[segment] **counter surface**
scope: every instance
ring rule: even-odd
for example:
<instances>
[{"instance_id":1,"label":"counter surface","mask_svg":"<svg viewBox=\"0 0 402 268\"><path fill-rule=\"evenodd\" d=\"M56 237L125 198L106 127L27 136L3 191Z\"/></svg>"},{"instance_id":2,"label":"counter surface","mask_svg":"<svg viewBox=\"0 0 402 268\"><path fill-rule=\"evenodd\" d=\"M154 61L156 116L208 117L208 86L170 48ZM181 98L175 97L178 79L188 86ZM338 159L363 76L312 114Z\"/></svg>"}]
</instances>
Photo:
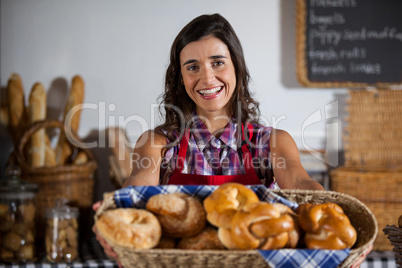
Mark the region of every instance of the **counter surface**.
<instances>
[{"instance_id":1,"label":"counter surface","mask_svg":"<svg viewBox=\"0 0 402 268\"><path fill-rule=\"evenodd\" d=\"M15 264L13 265L0 263L0 268L18 268L20 267L29 268L85 268L89 267L94 268L119 268L116 262L108 259L104 253L102 248L96 240L95 238L91 238L81 246L80 255L80 259L75 262L67 264L65 263L53 264L46 262L41 262L22 264L19 265ZM371 252L365 261L360 268L397 268L396 264L395 259L393 252Z\"/></svg>"}]
</instances>

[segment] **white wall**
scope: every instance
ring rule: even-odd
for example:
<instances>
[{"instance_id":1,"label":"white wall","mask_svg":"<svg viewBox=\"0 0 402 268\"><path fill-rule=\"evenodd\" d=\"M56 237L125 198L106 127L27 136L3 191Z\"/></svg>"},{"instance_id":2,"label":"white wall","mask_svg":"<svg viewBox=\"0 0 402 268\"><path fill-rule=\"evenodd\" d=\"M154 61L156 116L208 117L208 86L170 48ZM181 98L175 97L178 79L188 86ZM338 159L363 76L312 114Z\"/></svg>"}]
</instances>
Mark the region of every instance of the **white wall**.
<instances>
[{"instance_id":1,"label":"white wall","mask_svg":"<svg viewBox=\"0 0 402 268\"><path fill-rule=\"evenodd\" d=\"M83 111L79 134L84 137L94 130L113 125L109 118L117 120L119 116L131 121L125 127L134 142L140 133L153 126L152 112L163 89L164 72L168 62L170 45L180 29L193 18L204 13L220 13L230 21L242 42L252 81L251 87L260 103L262 115L274 124L273 117L280 121L274 126L288 131L294 138L298 146L303 150L302 131L306 123L304 143L315 149L324 149L327 137L327 125L342 118L335 113L335 118L307 124L313 115L324 115L325 108L337 99L337 95L346 93L346 89L310 89L301 87L295 77L295 0L209 0L201 1L179 0L131 0L1 0L1 35L0 44L1 74L0 79L1 87L5 87L10 74L17 71L22 77L27 97L32 86L37 81L42 82L48 91L50 117L54 118L63 105L60 96L64 96L74 74L81 74L86 84L85 102L99 106L105 103L105 111L88 109ZM108 110L110 104L115 104L115 111Z\"/></svg>"}]
</instances>

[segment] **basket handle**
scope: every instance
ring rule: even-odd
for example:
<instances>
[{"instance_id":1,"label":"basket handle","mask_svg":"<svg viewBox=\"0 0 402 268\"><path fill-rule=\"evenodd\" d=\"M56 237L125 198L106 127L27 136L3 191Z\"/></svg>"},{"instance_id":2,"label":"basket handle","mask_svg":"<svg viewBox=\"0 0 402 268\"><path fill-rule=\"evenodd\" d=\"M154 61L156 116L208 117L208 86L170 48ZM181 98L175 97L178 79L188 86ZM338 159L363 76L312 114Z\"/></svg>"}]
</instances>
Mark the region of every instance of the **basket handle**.
<instances>
[{"instance_id":1,"label":"basket handle","mask_svg":"<svg viewBox=\"0 0 402 268\"><path fill-rule=\"evenodd\" d=\"M26 145L30 140L31 136L37 131L42 128L59 128L61 131L60 135L64 134L67 138L67 135L64 126L60 121L52 120L42 120L40 121L34 122L28 130L24 132L24 133L20 140L18 150L18 157L19 157L21 161L19 162L26 162L26 160L24 154L24 149ZM73 138L79 142L83 142L81 140L73 129L68 130L72 133L69 136ZM87 155L89 160L94 160L93 154L86 148L79 148L80 149L84 151ZM69 143L69 144L78 149L78 148L78 147L70 142Z\"/></svg>"}]
</instances>

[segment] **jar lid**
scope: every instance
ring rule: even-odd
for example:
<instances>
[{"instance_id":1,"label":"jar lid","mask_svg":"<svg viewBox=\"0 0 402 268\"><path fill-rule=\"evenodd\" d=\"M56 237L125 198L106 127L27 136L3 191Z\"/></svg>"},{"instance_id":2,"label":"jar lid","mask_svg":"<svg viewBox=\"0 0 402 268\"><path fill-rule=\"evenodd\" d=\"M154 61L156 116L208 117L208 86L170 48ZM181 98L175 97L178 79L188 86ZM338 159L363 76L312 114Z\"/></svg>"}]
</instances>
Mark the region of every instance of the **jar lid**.
<instances>
[{"instance_id":1,"label":"jar lid","mask_svg":"<svg viewBox=\"0 0 402 268\"><path fill-rule=\"evenodd\" d=\"M20 179L21 174L20 169L18 166L8 166L5 171L6 175L6 179L0 181L0 193L36 193L38 190L38 185L36 184L27 182Z\"/></svg>"},{"instance_id":2,"label":"jar lid","mask_svg":"<svg viewBox=\"0 0 402 268\"><path fill-rule=\"evenodd\" d=\"M71 207L67 205L68 201L66 198L60 198L55 201L55 206L51 208L46 209L46 218L55 218L53 217L62 218L77 218L79 214L78 208L74 207Z\"/></svg>"}]
</instances>

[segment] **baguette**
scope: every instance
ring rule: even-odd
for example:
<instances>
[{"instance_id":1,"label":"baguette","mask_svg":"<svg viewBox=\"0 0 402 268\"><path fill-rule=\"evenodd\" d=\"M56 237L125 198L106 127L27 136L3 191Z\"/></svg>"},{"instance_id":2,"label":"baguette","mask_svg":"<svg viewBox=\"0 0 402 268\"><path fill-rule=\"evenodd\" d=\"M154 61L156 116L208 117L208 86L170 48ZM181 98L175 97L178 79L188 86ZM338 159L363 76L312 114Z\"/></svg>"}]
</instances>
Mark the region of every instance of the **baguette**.
<instances>
[{"instance_id":1,"label":"baguette","mask_svg":"<svg viewBox=\"0 0 402 268\"><path fill-rule=\"evenodd\" d=\"M57 166L56 157L55 152L51 145L49 137L46 134L45 139L45 166L48 167L52 167Z\"/></svg>"},{"instance_id":2,"label":"baguette","mask_svg":"<svg viewBox=\"0 0 402 268\"><path fill-rule=\"evenodd\" d=\"M9 123L9 110L7 98L7 91L5 87L3 91L3 89L0 89L0 125L8 128ZM1 134L0 136L2 136Z\"/></svg>"},{"instance_id":3,"label":"baguette","mask_svg":"<svg viewBox=\"0 0 402 268\"><path fill-rule=\"evenodd\" d=\"M82 79L79 75L75 75L72 80L72 84L70 92L68 98L64 113L63 121L66 128L71 128L76 134L78 131L80 119L81 109L74 111L73 112L73 108L77 106L82 104L84 99L84 83ZM56 148L56 160L58 164L63 165L66 161L72 154L72 150L69 144L65 135L63 133L60 138Z\"/></svg>"},{"instance_id":4,"label":"baguette","mask_svg":"<svg viewBox=\"0 0 402 268\"><path fill-rule=\"evenodd\" d=\"M107 133L109 146L112 152L112 156L117 164L113 167L119 169L115 171L115 175L117 181L121 186L125 179L126 179L130 176L131 172L131 160L130 158L132 149L127 145L128 139L125 130L121 128L114 127L107 129Z\"/></svg>"},{"instance_id":5,"label":"baguette","mask_svg":"<svg viewBox=\"0 0 402 268\"><path fill-rule=\"evenodd\" d=\"M82 79L79 75L73 76L71 89L66 107L64 117L64 122L71 127L71 129L77 133L78 131L80 120L81 109L74 111L70 114L69 114L75 106L83 104L84 98L84 83Z\"/></svg>"},{"instance_id":6,"label":"baguette","mask_svg":"<svg viewBox=\"0 0 402 268\"><path fill-rule=\"evenodd\" d=\"M29 120L31 124L36 123L34 122L45 120L46 118L46 93L44 88L41 83L35 83L31 91L29 98ZM45 159L46 143L45 139L46 135L44 128L41 128L33 134L31 138L30 147L28 151L31 167L43 167L45 164Z\"/></svg>"},{"instance_id":7,"label":"baguette","mask_svg":"<svg viewBox=\"0 0 402 268\"><path fill-rule=\"evenodd\" d=\"M73 164L78 165L87 163L88 159L87 154L85 152L81 151L82 152L79 152L73 162Z\"/></svg>"},{"instance_id":8,"label":"baguette","mask_svg":"<svg viewBox=\"0 0 402 268\"><path fill-rule=\"evenodd\" d=\"M7 87L8 114L9 118L8 122L10 133L14 143L15 148L17 148L19 141L25 130L27 119L25 104L25 99L22 81L20 76L16 73L10 74Z\"/></svg>"},{"instance_id":9,"label":"baguette","mask_svg":"<svg viewBox=\"0 0 402 268\"><path fill-rule=\"evenodd\" d=\"M8 126L9 124L9 112L7 107L4 107L0 108L0 124L4 126Z\"/></svg>"}]
</instances>

